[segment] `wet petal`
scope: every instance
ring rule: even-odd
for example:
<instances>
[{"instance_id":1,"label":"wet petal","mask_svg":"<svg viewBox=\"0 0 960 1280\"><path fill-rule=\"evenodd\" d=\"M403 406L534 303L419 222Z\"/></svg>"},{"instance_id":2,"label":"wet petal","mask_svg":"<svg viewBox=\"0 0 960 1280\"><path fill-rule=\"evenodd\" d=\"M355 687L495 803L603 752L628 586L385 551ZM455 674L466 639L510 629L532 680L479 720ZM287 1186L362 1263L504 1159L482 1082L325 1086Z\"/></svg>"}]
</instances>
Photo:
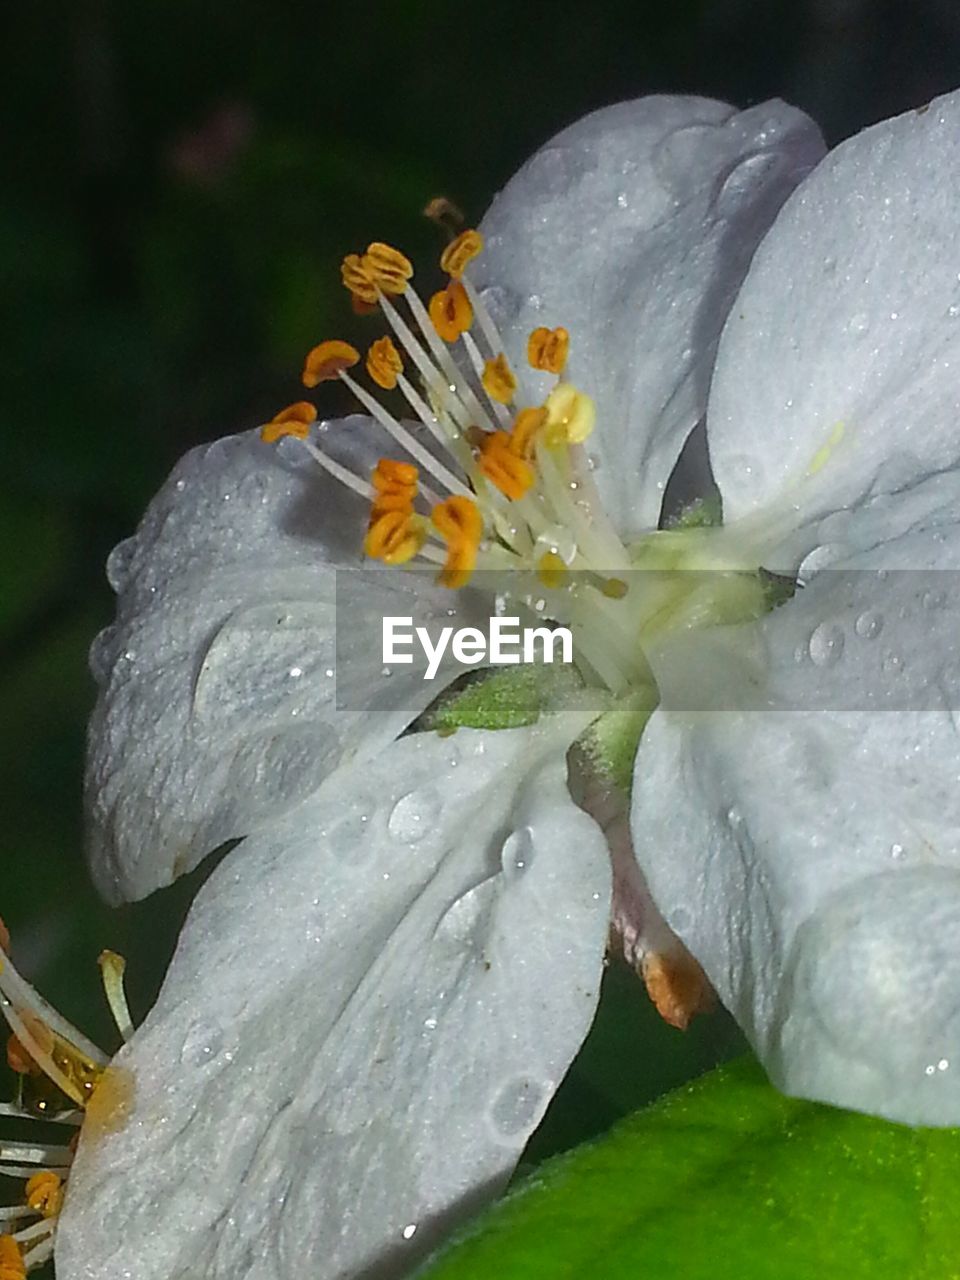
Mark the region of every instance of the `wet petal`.
<instances>
[{"instance_id":1,"label":"wet petal","mask_svg":"<svg viewBox=\"0 0 960 1280\"><path fill-rule=\"evenodd\" d=\"M638 755L632 817L635 845L657 905L697 958L755 1046L775 1082L787 1092L918 1124L960 1125L960 647L960 533L955 524L960 477L952 477L952 525L942 477L928 483L926 500L896 514L901 536L884 548L872 547L866 526L863 552L816 574L794 599L756 626L723 629L677 644L656 663L665 702L648 724Z\"/></svg>"},{"instance_id":2,"label":"wet petal","mask_svg":"<svg viewBox=\"0 0 960 1280\"><path fill-rule=\"evenodd\" d=\"M443 1224L501 1188L590 1026L598 996L609 908L610 874L602 831L569 799L565 753L585 717L565 715L524 730L408 735L365 766L345 766L300 807L229 855L198 895L157 1006L116 1061L135 1076L134 1112L122 1132L81 1141L58 1239L57 1268L62 1280L189 1277L231 1280L397 1274L434 1242Z\"/></svg>"},{"instance_id":3,"label":"wet petal","mask_svg":"<svg viewBox=\"0 0 960 1280\"><path fill-rule=\"evenodd\" d=\"M792 188L823 154L818 128L801 113L776 100L739 113L725 104L697 98L651 97L597 111L560 133L527 162L496 199L481 225L488 248L470 269L507 339L508 353L531 387L549 382L526 367L526 335L538 326L565 326L571 333L570 379L597 400L599 428L590 443L596 454L597 480L614 521L628 534L657 525L664 487L686 437L703 414L718 334L754 249Z\"/></svg>"},{"instance_id":4,"label":"wet petal","mask_svg":"<svg viewBox=\"0 0 960 1280\"><path fill-rule=\"evenodd\" d=\"M709 405L708 432L712 462L729 520L782 503L797 508L792 521L810 522L826 512L858 503L868 493L893 492L960 461L960 380L960 238L954 213L960 196L960 95L954 94L861 133L832 152L787 203L757 253L723 333Z\"/></svg>"},{"instance_id":5,"label":"wet petal","mask_svg":"<svg viewBox=\"0 0 960 1280\"><path fill-rule=\"evenodd\" d=\"M368 512L363 501L321 471L294 439L269 447L250 431L192 451L181 460L148 509L136 535L112 552L107 573L118 595L116 621L95 642L90 661L101 691L90 727L87 778L91 866L99 888L112 901L143 896L193 867L215 846L246 833L307 795L346 756L374 751L397 735L443 688L443 678L426 684L412 667L395 669L389 679L362 680L358 669L336 676L336 571L351 575L351 596L378 637L381 614L419 615L432 599L446 623L451 594L432 588L430 576L363 572L360 552ZM324 446L366 477L385 444L367 419L347 419L324 427Z\"/></svg>"}]
</instances>

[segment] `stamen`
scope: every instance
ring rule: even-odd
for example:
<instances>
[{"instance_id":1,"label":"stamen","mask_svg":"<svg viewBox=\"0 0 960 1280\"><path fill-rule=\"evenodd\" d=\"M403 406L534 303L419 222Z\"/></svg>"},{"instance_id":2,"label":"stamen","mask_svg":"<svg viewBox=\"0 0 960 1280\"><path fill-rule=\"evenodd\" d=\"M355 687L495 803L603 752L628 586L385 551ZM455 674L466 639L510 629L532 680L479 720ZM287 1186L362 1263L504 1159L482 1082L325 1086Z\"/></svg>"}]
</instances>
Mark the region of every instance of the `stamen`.
<instances>
[{"instance_id":1,"label":"stamen","mask_svg":"<svg viewBox=\"0 0 960 1280\"><path fill-rule=\"evenodd\" d=\"M15 1035L11 1035L8 1039L6 1047L7 1064L15 1074L22 1075L35 1074L40 1070Z\"/></svg>"},{"instance_id":2,"label":"stamen","mask_svg":"<svg viewBox=\"0 0 960 1280\"><path fill-rule=\"evenodd\" d=\"M570 335L564 327L558 327L552 330L545 327L537 327L529 336L527 348L528 363L535 369L559 375L563 373L569 353Z\"/></svg>"},{"instance_id":3,"label":"stamen","mask_svg":"<svg viewBox=\"0 0 960 1280\"><path fill-rule=\"evenodd\" d=\"M434 222L448 233L451 237L455 236L463 225L465 218L459 207L447 198L442 196L431 199L423 210L424 216Z\"/></svg>"},{"instance_id":4,"label":"stamen","mask_svg":"<svg viewBox=\"0 0 960 1280\"><path fill-rule=\"evenodd\" d=\"M126 1043L132 1036L134 1029L127 1002L123 983L126 963L123 957L110 950L104 950L98 958L105 995L115 1023L122 1038Z\"/></svg>"},{"instance_id":5,"label":"stamen","mask_svg":"<svg viewBox=\"0 0 960 1280\"><path fill-rule=\"evenodd\" d=\"M260 434L263 441L269 444L275 443L279 438L289 435L302 440L307 439L311 427L317 420L317 411L312 403L304 401L297 401L287 406L261 427Z\"/></svg>"},{"instance_id":6,"label":"stamen","mask_svg":"<svg viewBox=\"0 0 960 1280\"><path fill-rule=\"evenodd\" d=\"M404 293L413 274L413 267L408 258L393 247L381 242L375 242L369 245L361 261L361 266L376 288L389 295L398 295Z\"/></svg>"},{"instance_id":7,"label":"stamen","mask_svg":"<svg viewBox=\"0 0 960 1280\"><path fill-rule=\"evenodd\" d=\"M484 245L483 235L474 229L469 229L460 233L446 248L441 255L440 264L441 269L455 280L460 280L467 265L482 252Z\"/></svg>"},{"instance_id":8,"label":"stamen","mask_svg":"<svg viewBox=\"0 0 960 1280\"><path fill-rule=\"evenodd\" d=\"M459 589L468 583L476 564L479 545L483 532L483 520L476 502L465 497L455 496L437 505L431 513L432 522L447 545L447 557L439 577L441 585L454 589Z\"/></svg>"},{"instance_id":9,"label":"stamen","mask_svg":"<svg viewBox=\"0 0 960 1280\"><path fill-rule=\"evenodd\" d=\"M311 349L306 356L302 376L302 383L310 389L322 382L334 379L359 362L359 353L348 343L338 340L327 340Z\"/></svg>"},{"instance_id":10,"label":"stamen","mask_svg":"<svg viewBox=\"0 0 960 1280\"><path fill-rule=\"evenodd\" d=\"M26 1273L26 1269L19 1245L12 1235L0 1235L0 1280L24 1280Z\"/></svg>"},{"instance_id":11,"label":"stamen","mask_svg":"<svg viewBox=\"0 0 960 1280\"><path fill-rule=\"evenodd\" d=\"M569 574L569 569L559 554L555 552L549 551L540 556L537 566L537 575L540 582L549 589L558 589L562 587Z\"/></svg>"},{"instance_id":12,"label":"stamen","mask_svg":"<svg viewBox=\"0 0 960 1280\"><path fill-rule=\"evenodd\" d=\"M414 558L420 552L427 535L426 519L411 511L387 509L374 515L364 540L365 555L391 565L403 564Z\"/></svg>"},{"instance_id":13,"label":"stamen","mask_svg":"<svg viewBox=\"0 0 960 1280\"><path fill-rule=\"evenodd\" d=\"M398 378L403 374L403 362L393 342L388 335L373 342L367 353L365 364L366 370L373 381L384 390L392 390L397 386Z\"/></svg>"},{"instance_id":14,"label":"stamen","mask_svg":"<svg viewBox=\"0 0 960 1280\"><path fill-rule=\"evenodd\" d=\"M359 254L349 254L344 257L341 264L341 279L343 284L350 292L356 311L359 303L365 310L373 311L379 302L379 292Z\"/></svg>"},{"instance_id":15,"label":"stamen","mask_svg":"<svg viewBox=\"0 0 960 1280\"><path fill-rule=\"evenodd\" d=\"M485 391L491 399L501 404L508 405L513 399L517 389L517 381L505 356L501 353L486 362L481 380Z\"/></svg>"},{"instance_id":16,"label":"stamen","mask_svg":"<svg viewBox=\"0 0 960 1280\"><path fill-rule=\"evenodd\" d=\"M544 439L548 445L567 444L578 444L587 439L594 429L596 417L595 405L591 398L576 389L572 384L561 382L549 394L543 406L548 414Z\"/></svg>"},{"instance_id":17,"label":"stamen","mask_svg":"<svg viewBox=\"0 0 960 1280\"><path fill-rule=\"evenodd\" d=\"M54 1217L60 1212L63 1200L63 1186L62 1179L51 1171L44 1171L33 1176L26 1184L26 1201L29 1206L47 1219Z\"/></svg>"},{"instance_id":18,"label":"stamen","mask_svg":"<svg viewBox=\"0 0 960 1280\"><path fill-rule=\"evenodd\" d=\"M510 435L510 449L519 457L531 461L535 455L537 439L547 421L547 411L542 408L525 408L519 412L514 422Z\"/></svg>"},{"instance_id":19,"label":"stamen","mask_svg":"<svg viewBox=\"0 0 960 1280\"><path fill-rule=\"evenodd\" d=\"M468 330L473 322L473 311L466 290L461 282L453 280L446 288L435 293L431 298L428 305L428 313L433 327L445 342L452 343Z\"/></svg>"},{"instance_id":20,"label":"stamen","mask_svg":"<svg viewBox=\"0 0 960 1280\"><path fill-rule=\"evenodd\" d=\"M507 432L498 431L486 436L481 445L478 466L483 475L511 500L517 500L523 497L533 485L535 477L533 467L511 448L511 437Z\"/></svg>"}]
</instances>

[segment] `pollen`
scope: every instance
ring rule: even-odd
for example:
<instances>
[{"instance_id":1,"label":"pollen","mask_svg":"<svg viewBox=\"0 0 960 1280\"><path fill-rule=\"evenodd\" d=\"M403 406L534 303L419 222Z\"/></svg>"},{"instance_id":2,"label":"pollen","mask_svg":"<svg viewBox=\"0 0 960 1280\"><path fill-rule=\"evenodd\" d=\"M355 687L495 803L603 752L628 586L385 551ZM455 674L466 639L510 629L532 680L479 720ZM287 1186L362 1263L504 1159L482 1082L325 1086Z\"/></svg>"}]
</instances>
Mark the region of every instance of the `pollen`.
<instances>
[{"instance_id":1,"label":"pollen","mask_svg":"<svg viewBox=\"0 0 960 1280\"><path fill-rule=\"evenodd\" d=\"M460 280L453 280L446 288L437 292L431 297L428 307L429 317L436 331L445 342L452 343L468 330L473 322L473 309L466 290Z\"/></svg>"},{"instance_id":2,"label":"pollen","mask_svg":"<svg viewBox=\"0 0 960 1280\"><path fill-rule=\"evenodd\" d=\"M419 469L412 464L382 457L378 462L371 475L371 484L375 492L373 507L373 517L389 510L407 510L412 511L413 503L417 495Z\"/></svg>"},{"instance_id":3,"label":"pollen","mask_svg":"<svg viewBox=\"0 0 960 1280\"><path fill-rule=\"evenodd\" d=\"M533 468L524 458L513 451L511 436L505 430L486 434L482 443L478 463L481 473L507 497L513 501L523 497L534 484L535 476Z\"/></svg>"},{"instance_id":4,"label":"pollen","mask_svg":"<svg viewBox=\"0 0 960 1280\"><path fill-rule=\"evenodd\" d=\"M455 280L459 281L468 265L483 251L484 243L482 234L472 228L460 233L444 250L440 260L441 269Z\"/></svg>"},{"instance_id":5,"label":"pollen","mask_svg":"<svg viewBox=\"0 0 960 1280\"><path fill-rule=\"evenodd\" d=\"M594 401L569 383L560 382L547 398L544 405L547 415L545 438L547 445L580 444L589 437L595 426L596 414Z\"/></svg>"},{"instance_id":6,"label":"pollen","mask_svg":"<svg viewBox=\"0 0 960 1280\"><path fill-rule=\"evenodd\" d=\"M268 444L275 443L279 438L289 435L301 440L308 439L310 428L317 420L316 408L308 401L298 401L289 405L279 412L267 423L260 428L261 439Z\"/></svg>"},{"instance_id":7,"label":"pollen","mask_svg":"<svg viewBox=\"0 0 960 1280\"><path fill-rule=\"evenodd\" d=\"M417 555L425 542L427 532L424 518L409 510L386 508L375 512L368 529L364 542L365 555L391 565L405 564Z\"/></svg>"},{"instance_id":8,"label":"pollen","mask_svg":"<svg viewBox=\"0 0 960 1280\"><path fill-rule=\"evenodd\" d=\"M468 583L476 565L479 545L483 532L483 518L475 501L461 496L454 496L434 506L430 519L447 545L447 557L439 579L442 585L454 589L459 589Z\"/></svg>"},{"instance_id":9,"label":"pollen","mask_svg":"<svg viewBox=\"0 0 960 1280\"><path fill-rule=\"evenodd\" d=\"M527 346L527 356L530 366L535 369L557 375L562 374L569 356L570 336L566 328L560 327L551 330L545 327L538 327L531 332Z\"/></svg>"},{"instance_id":10,"label":"pollen","mask_svg":"<svg viewBox=\"0 0 960 1280\"><path fill-rule=\"evenodd\" d=\"M483 387L487 394L495 402L506 405L512 401L517 389L517 381L505 356L501 353L485 363L481 380Z\"/></svg>"},{"instance_id":11,"label":"pollen","mask_svg":"<svg viewBox=\"0 0 960 1280\"><path fill-rule=\"evenodd\" d=\"M62 1179L51 1171L42 1171L29 1179L26 1184L25 1195L27 1205L45 1218L55 1217L61 1210L63 1199L63 1186Z\"/></svg>"},{"instance_id":12,"label":"pollen","mask_svg":"<svg viewBox=\"0 0 960 1280\"><path fill-rule=\"evenodd\" d=\"M376 288L389 295L399 295L404 293L413 274L413 267L409 259L393 247L381 242L374 242L369 245L362 259L362 267Z\"/></svg>"},{"instance_id":13,"label":"pollen","mask_svg":"<svg viewBox=\"0 0 960 1280\"><path fill-rule=\"evenodd\" d=\"M309 388L313 388L322 382L335 379L345 370L351 368L359 362L360 356L354 347L342 340L327 340L312 348L306 357L302 374L302 383Z\"/></svg>"},{"instance_id":14,"label":"pollen","mask_svg":"<svg viewBox=\"0 0 960 1280\"><path fill-rule=\"evenodd\" d=\"M396 387L399 376L403 373L403 361L395 345L389 336L385 336L373 342L367 353L365 366L371 379L384 390L392 390Z\"/></svg>"},{"instance_id":15,"label":"pollen","mask_svg":"<svg viewBox=\"0 0 960 1280\"><path fill-rule=\"evenodd\" d=\"M26 1270L20 1247L15 1239L10 1234L0 1235L0 1280L25 1280Z\"/></svg>"}]
</instances>

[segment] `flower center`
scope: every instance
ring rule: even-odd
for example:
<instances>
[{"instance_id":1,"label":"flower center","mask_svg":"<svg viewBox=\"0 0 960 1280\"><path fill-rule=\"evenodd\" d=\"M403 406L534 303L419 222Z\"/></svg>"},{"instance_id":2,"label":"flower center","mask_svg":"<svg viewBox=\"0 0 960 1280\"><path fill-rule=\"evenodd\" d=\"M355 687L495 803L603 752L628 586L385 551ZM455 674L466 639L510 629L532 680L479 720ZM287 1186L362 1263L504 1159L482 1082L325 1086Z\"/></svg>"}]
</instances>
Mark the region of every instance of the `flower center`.
<instances>
[{"instance_id":1,"label":"flower center","mask_svg":"<svg viewBox=\"0 0 960 1280\"><path fill-rule=\"evenodd\" d=\"M21 1280L29 1271L44 1264L52 1256L57 1222L81 1125L86 1133L92 1124L102 1131L123 1126L132 1098L132 1079L119 1068L110 1066L107 1057L59 1014L22 978L9 959L9 935L0 920L0 1009L12 1032L7 1044L7 1062L18 1078L16 1099L0 1106L0 1115L22 1126L44 1125L43 1141L0 1140L0 1174L25 1180L22 1202L0 1208L0 1280ZM103 953L100 963L107 997L124 1040L133 1032L122 988L123 961L112 952ZM53 1126L65 1126L71 1133L68 1142L51 1142L45 1137Z\"/></svg>"},{"instance_id":2,"label":"flower center","mask_svg":"<svg viewBox=\"0 0 960 1280\"><path fill-rule=\"evenodd\" d=\"M398 445L402 458L380 458L370 476L359 476L327 454L312 429L319 419L313 403L297 400L260 429L265 442L295 436L321 467L371 504L364 552L389 566L435 565L441 585L459 590L482 572L502 614L523 609L568 625L574 634L576 660L588 682L618 695L653 681L642 649L645 632L717 614L703 603L708 592L701 581L697 608L689 608L691 584L674 571L692 567L691 554L706 543L701 529L693 540L680 532L654 533L635 547L625 545L605 513L582 445L596 426L594 401L564 378L571 342L567 329L538 327L528 335L526 354L529 368L554 377L550 392L538 403L525 384L525 371L512 368L496 326L469 277L469 266L484 248L480 232L468 229L451 240L439 262L449 281L424 304L412 284L413 266L401 252L380 242L342 260L341 277L358 313L379 309L392 332L373 341L363 361L368 377L381 391L399 391L416 423L402 423L350 371L362 361L357 349L339 339L320 342L306 357L301 381L309 388L339 378Z\"/></svg>"}]
</instances>

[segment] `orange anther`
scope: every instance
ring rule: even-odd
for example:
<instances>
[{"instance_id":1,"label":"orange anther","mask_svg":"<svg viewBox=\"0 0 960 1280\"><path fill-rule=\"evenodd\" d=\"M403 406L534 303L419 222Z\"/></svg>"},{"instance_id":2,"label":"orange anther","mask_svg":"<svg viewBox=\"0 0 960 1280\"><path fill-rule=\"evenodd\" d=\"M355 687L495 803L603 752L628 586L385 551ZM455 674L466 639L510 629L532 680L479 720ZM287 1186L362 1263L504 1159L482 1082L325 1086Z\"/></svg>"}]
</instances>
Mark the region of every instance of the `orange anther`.
<instances>
[{"instance_id":1,"label":"orange anther","mask_svg":"<svg viewBox=\"0 0 960 1280\"><path fill-rule=\"evenodd\" d=\"M510 451L528 461L534 457L537 438L547 421L547 411L542 408L525 408L519 412L514 422L510 435Z\"/></svg>"},{"instance_id":2,"label":"orange anther","mask_svg":"<svg viewBox=\"0 0 960 1280\"><path fill-rule=\"evenodd\" d=\"M356 365L360 358L359 353L348 343L338 340L329 340L316 345L306 357L302 374L302 382L307 388L312 388L325 381L334 379L344 370Z\"/></svg>"},{"instance_id":3,"label":"orange anther","mask_svg":"<svg viewBox=\"0 0 960 1280\"><path fill-rule=\"evenodd\" d=\"M442 196L431 199L423 210L423 215L443 228L453 237L462 226L465 220L464 215L458 206L447 198Z\"/></svg>"},{"instance_id":4,"label":"orange anther","mask_svg":"<svg viewBox=\"0 0 960 1280\"><path fill-rule=\"evenodd\" d=\"M356 254L349 254L344 257L341 264L341 279L343 284L351 293L356 310L358 303L369 310L375 309L378 298L378 290L361 256Z\"/></svg>"},{"instance_id":5,"label":"orange anther","mask_svg":"<svg viewBox=\"0 0 960 1280\"><path fill-rule=\"evenodd\" d=\"M25 1191L26 1203L45 1218L56 1217L62 1207L63 1197L63 1189L61 1177L51 1171L43 1171L36 1174L27 1181Z\"/></svg>"},{"instance_id":6,"label":"orange anther","mask_svg":"<svg viewBox=\"0 0 960 1280\"><path fill-rule=\"evenodd\" d=\"M19 1245L11 1234L0 1235L0 1280L25 1280L26 1270L21 1251Z\"/></svg>"},{"instance_id":7,"label":"orange anther","mask_svg":"<svg viewBox=\"0 0 960 1280\"><path fill-rule=\"evenodd\" d=\"M389 336L384 336L373 343L368 350L366 358L366 368L369 375L377 385L386 390L395 389L399 377L403 371L403 362L395 345Z\"/></svg>"},{"instance_id":8,"label":"orange anther","mask_svg":"<svg viewBox=\"0 0 960 1280\"><path fill-rule=\"evenodd\" d=\"M526 460L511 450L511 438L504 430L488 434L482 443L478 466L483 475L511 500L519 500L530 489L534 481L534 470Z\"/></svg>"},{"instance_id":9,"label":"orange anther","mask_svg":"<svg viewBox=\"0 0 960 1280\"><path fill-rule=\"evenodd\" d=\"M448 552L444 567L438 577L440 584L452 589L457 589L466 585L475 567L483 528L483 520L477 505L473 500L460 495L455 495L434 506L431 516L433 524L447 544Z\"/></svg>"},{"instance_id":10,"label":"orange anther","mask_svg":"<svg viewBox=\"0 0 960 1280\"><path fill-rule=\"evenodd\" d=\"M509 404L514 397L517 387L516 379L505 356L501 353L493 359L487 360L481 380L485 391L492 400L504 404Z\"/></svg>"},{"instance_id":11,"label":"orange anther","mask_svg":"<svg viewBox=\"0 0 960 1280\"><path fill-rule=\"evenodd\" d=\"M412 464L382 457L378 462L371 475L371 483L376 492L371 513L371 525L385 511L399 511L412 512L413 504L417 494L418 476L418 468Z\"/></svg>"},{"instance_id":12,"label":"orange anther","mask_svg":"<svg viewBox=\"0 0 960 1280\"><path fill-rule=\"evenodd\" d=\"M527 354L529 364L536 369L558 375L562 373L565 367L569 353L570 337L568 331L561 326L551 330L545 327L538 327L531 332L528 339Z\"/></svg>"},{"instance_id":13,"label":"orange anther","mask_svg":"<svg viewBox=\"0 0 960 1280\"><path fill-rule=\"evenodd\" d=\"M14 1034L7 1039L6 1050L6 1059L11 1070L20 1075L31 1075L39 1072L37 1065L19 1040Z\"/></svg>"},{"instance_id":14,"label":"orange anther","mask_svg":"<svg viewBox=\"0 0 960 1280\"><path fill-rule=\"evenodd\" d=\"M418 554L426 537L425 519L409 510L384 510L375 514L368 529L364 542L364 551L370 557L390 565L404 564Z\"/></svg>"},{"instance_id":15,"label":"orange anther","mask_svg":"<svg viewBox=\"0 0 960 1280\"><path fill-rule=\"evenodd\" d=\"M310 402L298 401L289 405L278 413L267 423L262 426L260 431L261 439L270 445L283 436L290 435L302 440L308 437L311 425L317 420L317 413L315 408Z\"/></svg>"},{"instance_id":16,"label":"orange anther","mask_svg":"<svg viewBox=\"0 0 960 1280\"><path fill-rule=\"evenodd\" d=\"M428 308L431 321L438 335L445 341L449 343L455 342L463 332L469 329L473 321L473 309L465 288L459 281L453 280L446 288L437 292L431 297Z\"/></svg>"},{"instance_id":17,"label":"orange anther","mask_svg":"<svg viewBox=\"0 0 960 1280\"><path fill-rule=\"evenodd\" d=\"M402 253L390 246L381 242L374 242L368 246L367 251L362 260L362 266L373 283L384 293L392 295L402 294L413 275L413 265Z\"/></svg>"},{"instance_id":18,"label":"orange anther","mask_svg":"<svg viewBox=\"0 0 960 1280\"><path fill-rule=\"evenodd\" d=\"M484 245L483 235L474 229L469 229L460 233L444 250L440 260L441 269L455 279L459 280L468 264L482 252Z\"/></svg>"}]
</instances>

